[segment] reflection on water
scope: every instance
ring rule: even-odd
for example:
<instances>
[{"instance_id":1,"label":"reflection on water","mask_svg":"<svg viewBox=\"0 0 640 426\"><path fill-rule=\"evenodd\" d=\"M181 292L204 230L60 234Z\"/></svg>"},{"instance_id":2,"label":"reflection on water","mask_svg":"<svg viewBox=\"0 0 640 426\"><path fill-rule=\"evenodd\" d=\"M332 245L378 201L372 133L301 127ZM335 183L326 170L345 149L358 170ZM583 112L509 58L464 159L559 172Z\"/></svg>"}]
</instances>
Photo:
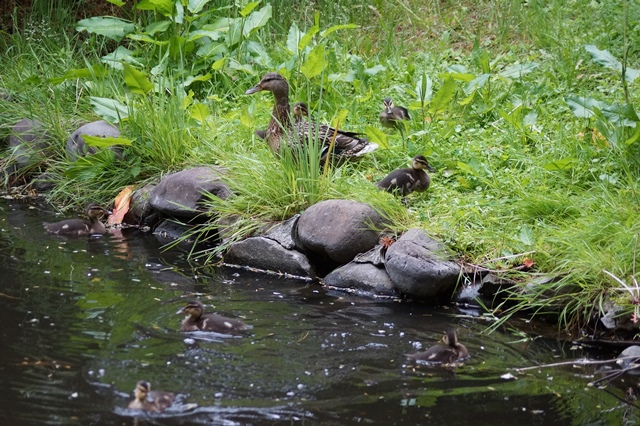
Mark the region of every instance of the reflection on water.
<instances>
[{"instance_id":1,"label":"reflection on water","mask_svg":"<svg viewBox=\"0 0 640 426\"><path fill-rule=\"evenodd\" d=\"M237 270L209 268L190 260L179 248L163 252L154 237L129 229L100 237L67 239L43 233L39 224L46 218L41 208L3 199L0 203L0 292L1 352L0 423L9 425L74 424L119 425L147 424L176 425L231 425L470 424L616 424L638 421L638 411L618 399L634 397L638 382L625 375L602 390L586 385L599 377L595 367L558 367L517 374L512 368L578 358L615 355L587 353L538 330L541 324L514 324L526 331L528 339L504 329L486 336L484 319L461 315L452 307L431 308L415 303L368 299L331 291L306 283L257 275ZM242 337L177 332L182 317L174 313L193 297L199 297L212 310L241 319L255 327ZM459 369L407 365L404 355L437 343L444 328L454 326L472 357ZM164 413L147 414L126 408L138 379L151 381L153 389L177 393L179 401ZM501 378L511 372L517 379Z\"/></svg>"}]
</instances>

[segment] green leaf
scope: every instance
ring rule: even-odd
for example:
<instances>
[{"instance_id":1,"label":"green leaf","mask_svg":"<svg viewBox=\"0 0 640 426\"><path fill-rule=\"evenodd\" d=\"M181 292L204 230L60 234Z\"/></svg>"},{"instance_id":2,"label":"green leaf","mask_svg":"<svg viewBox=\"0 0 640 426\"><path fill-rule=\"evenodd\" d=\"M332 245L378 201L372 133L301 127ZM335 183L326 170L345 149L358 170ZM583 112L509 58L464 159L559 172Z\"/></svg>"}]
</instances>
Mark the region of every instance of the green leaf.
<instances>
[{"instance_id":1,"label":"green leaf","mask_svg":"<svg viewBox=\"0 0 640 426\"><path fill-rule=\"evenodd\" d=\"M161 14L168 17L173 15L174 9L174 0L141 0L135 7L140 10L145 10L156 11Z\"/></svg>"},{"instance_id":2,"label":"green leaf","mask_svg":"<svg viewBox=\"0 0 640 426\"><path fill-rule=\"evenodd\" d=\"M335 25L327 29L321 33L321 37L324 38L326 37L333 32L338 30L345 29L350 29L359 28L359 26L354 24L342 24L338 25Z\"/></svg>"},{"instance_id":3,"label":"green leaf","mask_svg":"<svg viewBox=\"0 0 640 426\"><path fill-rule=\"evenodd\" d=\"M321 44L317 44L314 48L308 55L306 60L302 66L300 70L304 76L310 79L311 78L321 74L324 68L325 64L324 57L325 59L325 47Z\"/></svg>"},{"instance_id":4,"label":"green leaf","mask_svg":"<svg viewBox=\"0 0 640 426\"><path fill-rule=\"evenodd\" d=\"M90 79L96 77L104 77L106 74L106 70L103 66L99 65L95 65L90 68L74 69L70 69L65 72L62 76L58 77L54 77L47 80L47 82L56 85L61 83L67 80L74 79Z\"/></svg>"},{"instance_id":5,"label":"green leaf","mask_svg":"<svg viewBox=\"0 0 640 426\"><path fill-rule=\"evenodd\" d=\"M260 1L255 1L257 2L251 2L246 5L240 12L241 17L245 17L255 9L260 3Z\"/></svg>"},{"instance_id":6,"label":"green leaf","mask_svg":"<svg viewBox=\"0 0 640 426\"><path fill-rule=\"evenodd\" d=\"M299 43L304 35L299 29L296 23L294 21L289 29L287 37L287 41L286 46L289 51L294 54L298 52Z\"/></svg>"},{"instance_id":7,"label":"green leaf","mask_svg":"<svg viewBox=\"0 0 640 426\"><path fill-rule=\"evenodd\" d=\"M215 71L222 69L223 65L224 66L226 59L226 57L224 57L216 61L211 65L211 69Z\"/></svg>"},{"instance_id":8,"label":"green leaf","mask_svg":"<svg viewBox=\"0 0 640 426\"><path fill-rule=\"evenodd\" d=\"M141 94L145 94L153 90L153 84L147 79L146 74L136 69L132 66L127 63L123 64L124 70L124 77L125 83L130 90L134 93Z\"/></svg>"},{"instance_id":9,"label":"green leaf","mask_svg":"<svg viewBox=\"0 0 640 426\"><path fill-rule=\"evenodd\" d=\"M166 20L164 21L153 22L146 27L145 31L148 35L152 36L159 32L163 32L167 30L170 26L171 25L171 21Z\"/></svg>"},{"instance_id":10,"label":"green leaf","mask_svg":"<svg viewBox=\"0 0 640 426\"><path fill-rule=\"evenodd\" d=\"M573 112L576 117L581 118L589 118L596 115L595 110L602 110L608 106L603 102L598 101L592 98L587 98L579 96L571 95L569 96L565 96L565 100L570 108Z\"/></svg>"},{"instance_id":11,"label":"green leaf","mask_svg":"<svg viewBox=\"0 0 640 426\"><path fill-rule=\"evenodd\" d=\"M634 132L630 138L625 142L628 147L636 142L637 142L640 137L640 125L637 125Z\"/></svg>"},{"instance_id":12,"label":"green leaf","mask_svg":"<svg viewBox=\"0 0 640 426\"><path fill-rule=\"evenodd\" d=\"M529 63L512 65L506 68L499 73L500 76L504 78L518 78L522 76L531 72L539 66L539 64L535 62L531 62Z\"/></svg>"},{"instance_id":13,"label":"green leaf","mask_svg":"<svg viewBox=\"0 0 640 426\"><path fill-rule=\"evenodd\" d=\"M190 117L200 123L203 123L211 114L207 105L200 103L195 103L190 110Z\"/></svg>"},{"instance_id":14,"label":"green leaf","mask_svg":"<svg viewBox=\"0 0 640 426\"><path fill-rule=\"evenodd\" d=\"M120 0L107 0L107 2L108 2L115 5L119 7L122 7L125 3L124 1Z\"/></svg>"},{"instance_id":15,"label":"green leaf","mask_svg":"<svg viewBox=\"0 0 640 426\"><path fill-rule=\"evenodd\" d=\"M89 97L90 101L95 113L105 120L112 123L117 123L129 116L129 110L127 106L113 99L96 97Z\"/></svg>"},{"instance_id":16,"label":"green leaf","mask_svg":"<svg viewBox=\"0 0 640 426\"><path fill-rule=\"evenodd\" d=\"M544 169L550 171L560 171L571 170L574 164L576 164L578 160L574 158L568 157L569 158L560 159L544 165Z\"/></svg>"},{"instance_id":17,"label":"green leaf","mask_svg":"<svg viewBox=\"0 0 640 426\"><path fill-rule=\"evenodd\" d=\"M98 34L117 41L121 41L124 37L126 35L134 31L135 27L133 23L118 18L106 17L95 17L91 18L80 20L75 27L78 32L85 30L90 33Z\"/></svg>"},{"instance_id":18,"label":"green leaf","mask_svg":"<svg viewBox=\"0 0 640 426\"><path fill-rule=\"evenodd\" d=\"M303 51L311 41L314 36L319 32L319 26L312 26L302 38L299 43L298 48L299 51Z\"/></svg>"},{"instance_id":19,"label":"green leaf","mask_svg":"<svg viewBox=\"0 0 640 426\"><path fill-rule=\"evenodd\" d=\"M210 0L189 0L187 7L190 13L195 14L199 13Z\"/></svg>"},{"instance_id":20,"label":"green leaf","mask_svg":"<svg viewBox=\"0 0 640 426\"><path fill-rule=\"evenodd\" d=\"M132 145L132 140L120 137L105 137L89 135L82 135L82 139L84 140L87 145L99 148L107 148L116 145Z\"/></svg>"},{"instance_id":21,"label":"green leaf","mask_svg":"<svg viewBox=\"0 0 640 426\"><path fill-rule=\"evenodd\" d=\"M430 77L423 73L420 80L416 86L416 92L418 95L418 99L421 103L425 103L431 99L433 92L432 81Z\"/></svg>"},{"instance_id":22,"label":"green leaf","mask_svg":"<svg viewBox=\"0 0 640 426\"><path fill-rule=\"evenodd\" d=\"M533 245L535 241L534 237L533 230L530 226L525 224L521 226L519 238L522 243L526 246L531 246Z\"/></svg>"},{"instance_id":23,"label":"green leaf","mask_svg":"<svg viewBox=\"0 0 640 426\"><path fill-rule=\"evenodd\" d=\"M255 12L251 13L245 21L242 34L246 37L250 35L254 31L264 26L269 20L272 16L272 7L270 3L259 10Z\"/></svg>"},{"instance_id":24,"label":"green leaf","mask_svg":"<svg viewBox=\"0 0 640 426\"><path fill-rule=\"evenodd\" d=\"M433 115L437 113L445 110L453 97L455 92L455 80L450 76L445 79L445 81L443 85L436 93L431 101L429 108L429 114Z\"/></svg>"},{"instance_id":25,"label":"green leaf","mask_svg":"<svg viewBox=\"0 0 640 426\"><path fill-rule=\"evenodd\" d=\"M370 141L375 143L379 145L383 149L389 149L390 147L388 142L388 138L387 134L380 129L376 127L370 126L365 126L365 133L368 137Z\"/></svg>"},{"instance_id":26,"label":"green leaf","mask_svg":"<svg viewBox=\"0 0 640 426\"><path fill-rule=\"evenodd\" d=\"M484 86L489 79L491 75L487 73L482 74L471 81L464 86L463 90L467 95L472 94Z\"/></svg>"},{"instance_id":27,"label":"green leaf","mask_svg":"<svg viewBox=\"0 0 640 426\"><path fill-rule=\"evenodd\" d=\"M203 75L192 76L188 76L185 80L183 84L183 87L187 87L192 84L196 82L202 82L210 80L212 76L210 73Z\"/></svg>"},{"instance_id":28,"label":"green leaf","mask_svg":"<svg viewBox=\"0 0 640 426\"><path fill-rule=\"evenodd\" d=\"M385 71L386 69L385 67L379 64L373 67L365 69L365 74L372 76L377 74L382 71Z\"/></svg>"},{"instance_id":29,"label":"green leaf","mask_svg":"<svg viewBox=\"0 0 640 426\"><path fill-rule=\"evenodd\" d=\"M600 50L594 45L586 45L585 49L592 57L595 62L605 67L616 71L620 74L622 71L622 63L607 50ZM625 71L625 81L633 82L640 74L640 70L627 67Z\"/></svg>"}]
</instances>

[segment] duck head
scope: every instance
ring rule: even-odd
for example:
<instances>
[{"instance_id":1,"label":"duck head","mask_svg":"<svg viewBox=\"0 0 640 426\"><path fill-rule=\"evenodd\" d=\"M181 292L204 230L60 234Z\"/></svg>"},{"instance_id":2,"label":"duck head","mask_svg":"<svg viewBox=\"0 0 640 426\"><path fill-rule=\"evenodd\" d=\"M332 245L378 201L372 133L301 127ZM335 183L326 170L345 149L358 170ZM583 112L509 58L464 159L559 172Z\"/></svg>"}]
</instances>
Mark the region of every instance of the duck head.
<instances>
[{"instance_id":1,"label":"duck head","mask_svg":"<svg viewBox=\"0 0 640 426\"><path fill-rule=\"evenodd\" d=\"M289 88L288 83L285 78L281 75L275 72L271 72L264 75L259 83L255 86L245 92L245 95L248 95L256 93L260 91L268 91L272 92L277 99L284 98L288 98L288 90Z\"/></svg>"},{"instance_id":2,"label":"duck head","mask_svg":"<svg viewBox=\"0 0 640 426\"><path fill-rule=\"evenodd\" d=\"M412 167L415 169L426 169L431 172L435 172L435 170L429 165L428 161L424 156L420 155L419 155L415 157L414 158L412 162Z\"/></svg>"},{"instance_id":3,"label":"duck head","mask_svg":"<svg viewBox=\"0 0 640 426\"><path fill-rule=\"evenodd\" d=\"M193 301L189 301L185 307L176 312L176 314L181 315L188 314L194 321L201 317L204 311L204 305L200 301L196 300L191 300Z\"/></svg>"},{"instance_id":4,"label":"duck head","mask_svg":"<svg viewBox=\"0 0 640 426\"><path fill-rule=\"evenodd\" d=\"M86 213L89 218L97 220L103 215L111 215L112 213L111 211L104 208L98 204L96 203L90 203L86 208Z\"/></svg>"}]
</instances>

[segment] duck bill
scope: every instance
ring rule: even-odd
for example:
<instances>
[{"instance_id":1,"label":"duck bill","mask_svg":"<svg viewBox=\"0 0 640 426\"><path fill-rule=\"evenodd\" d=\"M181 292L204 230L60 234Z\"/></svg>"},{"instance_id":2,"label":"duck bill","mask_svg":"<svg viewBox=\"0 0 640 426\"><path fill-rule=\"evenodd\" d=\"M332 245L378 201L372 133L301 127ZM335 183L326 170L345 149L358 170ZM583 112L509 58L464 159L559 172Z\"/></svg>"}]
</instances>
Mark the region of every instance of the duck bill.
<instances>
[{"instance_id":1,"label":"duck bill","mask_svg":"<svg viewBox=\"0 0 640 426\"><path fill-rule=\"evenodd\" d=\"M103 213L107 215L112 215L113 213L113 211L109 210L105 210L107 209L103 210Z\"/></svg>"},{"instance_id":2,"label":"duck bill","mask_svg":"<svg viewBox=\"0 0 640 426\"><path fill-rule=\"evenodd\" d=\"M183 308L179 309L176 313L176 315L180 315L185 313L185 308Z\"/></svg>"},{"instance_id":3,"label":"duck bill","mask_svg":"<svg viewBox=\"0 0 640 426\"><path fill-rule=\"evenodd\" d=\"M426 167L428 171L429 171L433 173L435 172L435 168L434 170L430 165L427 165Z\"/></svg>"},{"instance_id":4,"label":"duck bill","mask_svg":"<svg viewBox=\"0 0 640 426\"><path fill-rule=\"evenodd\" d=\"M245 92L245 95L248 95L264 90L258 85L255 86Z\"/></svg>"}]
</instances>

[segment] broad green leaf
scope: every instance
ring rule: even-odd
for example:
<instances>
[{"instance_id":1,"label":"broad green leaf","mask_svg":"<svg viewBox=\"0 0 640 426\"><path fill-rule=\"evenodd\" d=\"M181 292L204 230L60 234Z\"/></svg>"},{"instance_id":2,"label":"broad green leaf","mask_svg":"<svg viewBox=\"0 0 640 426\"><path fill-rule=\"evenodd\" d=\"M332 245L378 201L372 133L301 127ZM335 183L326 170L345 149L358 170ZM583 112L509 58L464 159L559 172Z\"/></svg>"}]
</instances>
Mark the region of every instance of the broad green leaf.
<instances>
[{"instance_id":1,"label":"broad green leaf","mask_svg":"<svg viewBox=\"0 0 640 426\"><path fill-rule=\"evenodd\" d=\"M187 7L190 13L194 14L198 14L203 9L206 4L210 2L210 0L189 0Z\"/></svg>"},{"instance_id":2,"label":"broad green leaf","mask_svg":"<svg viewBox=\"0 0 640 426\"><path fill-rule=\"evenodd\" d=\"M326 37L333 32L342 29L350 29L359 28L359 26L354 24L341 24L339 25L335 25L327 29L321 33L321 38L325 38Z\"/></svg>"},{"instance_id":3,"label":"broad green leaf","mask_svg":"<svg viewBox=\"0 0 640 426\"><path fill-rule=\"evenodd\" d=\"M122 7L125 3L124 1L120 0L107 0L107 2L108 2L115 5L119 7Z\"/></svg>"},{"instance_id":4,"label":"broad green leaf","mask_svg":"<svg viewBox=\"0 0 640 426\"><path fill-rule=\"evenodd\" d=\"M620 74L622 71L622 63L607 50L600 50L594 45L586 45L585 49L592 57L595 62L605 67L616 71ZM627 67L625 71L625 80L632 82L640 75L640 70Z\"/></svg>"},{"instance_id":5,"label":"broad green leaf","mask_svg":"<svg viewBox=\"0 0 640 426\"><path fill-rule=\"evenodd\" d=\"M614 104L605 106L601 111L604 116L611 122L618 126L635 127L638 123L640 121L633 106L628 104Z\"/></svg>"},{"instance_id":6,"label":"broad green leaf","mask_svg":"<svg viewBox=\"0 0 640 426\"><path fill-rule=\"evenodd\" d=\"M87 135L82 135L82 139L84 140L87 145L99 148L107 148L116 145L132 145L132 140L120 137L106 137Z\"/></svg>"},{"instance_id":7,"label":"broad green leaf","mask_svg":"<svg viewBox=\"0 0 640 426\"><path fill-rule=\"evenodd\" d=\"M454 64L452 65L448 65L446 69L448 73L455 74L460 74L464 75L466 74L471 75L468 70L464 65L458 64Z\"/></svg>"},{"instance_id":8,"label":"broad green leaf","mask_svg":"<svg viewBox=\"0 0 640 426\"><path fill-rule=\"evenodd\" d=\"M188 76L185 80L183 84L183 87L187 87L192 84L196 82L202 82L210 80L212 76L210 73L203 75L192 76Z\"/></svg>"},{"instance_id":9,"label":"broad green leaf","mask_svg":"<svg viewBox=\"0 0 640 426\"><path fill-rule=\"evenodd\" d=\"M173 15L174 7L174 0L141 0L135 7L140 10L145 10L156 11L161 14L168 17Z\"/></svg>"},{"instance_id":10,"label":"broad green leaf","mask_svg":"<svg viewBox=\"0 0 640 426\"><path fill-rule=\"evenodd\" d=\"M482 74L471 81L464 86L463 90L467 95L475 93L479 89L483 87L490 78L490 74L486 73Z\"/></svg>"},{"instance_id":11,"label":"broad green leaf","mask_svg":"<svg viewBox=\"0 0 640 426\"><path fill-rule=\"evenodd\" d=\"M134 52L130 50L123 46L119 46L116 50L111 53L106 55L101 58L102 62L106 63L116 69L121 70L122 68L122 63L128 63L133 64L139 66L143 65L133 55Z\"/></svg>"},{"instance_id":12,"label":"broad green leaf","mask_svg":"<svg viewBox=\"0 0 640 426\"><path fill-rule=\"evenodd\" d=\"M499 73L500 76L504 78L518 78L522 76L531 72L539 66L539 64L535 62L531 62L529 63L512 65L506 68Z\"/></svg>"},{"instance_id":13,"label":"broad green leaf","mask_svg":"<svg viewBox=\"0 0 640 426\"><path fill-rule=\"evenodd\" d=\"M150 24L146 27L145 31L148 35L152 36L159 32L163 32L167 30L170 26L171 25L171 21L166 20L164 21L160 21L154 22Z\"/></svg>"},{"instance_id":14,"label":"broad green leaf","mask_svg":"<svg viewBox=\"0 0 640 426\"><path fill-rule=\"evenodd\" d=\"M473 81L476 77L472 74L468 73L450 73L451 77L458 81L469 82Z\"/></svg>"},{"instance_id":15,"label":"broad green leaf","mask_svg":"<svg viewBox=\"0 0 640 426\"><path fill-rule=\"evenodd\" d=\"M250 35L253 31L264 26L269 20L272 16L272 7L270 3L269 3L259 10L252 13L245 20L242 34L246 37Z\"/></svg>"},{"instance_id":16,"label":"broad green leaf","mask_svg":"<svg viewBox=\"0 0 640 426\"><path fill-rule=\"evenodd\" d=\"M386 69L385 67L379 64L373 67L365 69L365 74L370 75L372 76L377 74L381 71L385 71Z\"/></svg>"},{"instance_id":17,"label":"broad green leaf","mask_svg":"<svg viewBox=\"0 0 640 426\"><path fill-rule=\"evenodd\" d=\"M191 41L200 39L204 37L209 37L213 41L217 41L224 35L220 31L214 30L197 30L189 33L188 41L189 40Z\"/></svg>"},{"instance_id":18,"label":"broad green leaf","mask_svg":"<svg viewBox=\"0 0 640 426\"><path fill-rule=\"evenodd\" d=\"M90 97L90 103L97 115L109 122L116 123L129 116L129 110L127 106L113 99L96 97Z\"/></svg>"},{"instance_id":19,"label":"broad green leaf","mask_svg":"<svg viewBox=\"0 0 640 426\"><path fill-rule=\"evenodd\" d=\"M376 127L370 126L365 126L365 133L371 142L378 144L382 149L389 149L390 147L388 142L388 138L387 134L380 129Z\"/></svg>"},{"instance_id":20,"label":"broad green leaf","mask_svg":"<svg viewBox=\"0 0 640 426\"><path fill-rule=\"evenodd\" d=\"M526 246L531 246L533 245L535 241L532 226L526 224L521 226L519 238L522 243Z\"/></svg>"},{"instance_id":21,"label":"broad green leaf","mask_svg":"<svg viewBox=\"0 0 640 426\"><path fill-rule=\"evenodd\" d=\"M455 80L451 77L447 77L443 85L435 94L429 105L429 113L432 115L445 110L453 97L455 92Z\"/></svg>"},{"instance_id":22,"label":"broad green leaf","mask_svg":"<svg viewBox=\"0 0 640 426\"><path fill-rule=\"evenodd\" d=\"M257 2L251 2L246 5L240 12L241 17L245 17L251 13L260 3L260 1L255 1Z\"/></svg>"},{"instance_id":23,"label":"broad green leaf","mask_svg":"<svg viewBox=\"0 0 640 426\"><path fill-rule=\"evenodd\" d=\"M181 1L176 1L175 4L176 12L177 13L173 14L173 19L175 23L180 24L180 25L184 23L184 7Z\"/></svg>"},{"instance_id":24,"label":"broad green leaf","mask_svg":"<svg viewBox=\"0 0 640 426\"><path fill-rule=\"evenodd\" d=\"M321 74L325 65L325 47L321 44L317 44L314 48L309 54L306 59L300 70L305 77L309 78L309 79Z\"/></svg>"},{"instance_id":25,"label":"broad green leaf","mask_svg":"<svg viewBox=\"0 0 640 426\"><path fill-rule=\"evenodd\" d=\"M314 36L319 32L319 26L315 25L315 26L311 27L304 35L300 41L298 46L298 50L300 51L304 51L304 50L311 41Z\"/></svg>"},{"instance_id":26,"label":"broad green leaf","mask_svg":"<svg viewBox=\"0 0 640 426\"><path fill-rule=\"evenodd\" d=\"M126 34L133 32L135 28L134 24L118 18L106 17L95 17L81 20L76 25L76 30L80 32L85 30L90 33L98 34L117 41L121 41Z\"/></svg>"},{"instance_id":27,"label":"broad green leaf","mask_svg":"<svg viewBox=\"0 0 640 426\"><path fill-rule=\"evenodd\" d=\"M215 56L219 54L223 54L227 52L227 48L225 43L212 42L202 45L196 52L196 56L203 57L207 58Z\"/></svg>"},{"instance_id":28,"label":"broad green leaf","mask_svg":"<svg viewBox=\"0 0 640 426\"><path fill-rule=\"evenodd\" d=\"M96 77L104 77L106 74L106 70L103 66L99 65L95 65L90 68L74 69L70 69L65 72L62 76L48 79L47 82L56 85L61 83L66 80L83 78L81 79L90 79Z\"/></svg>"},{"instance_id":29,"label":"broad green leaf","mask_svg":"<svg viewBox=\"0 0 640 426\"><path fill-rule=\"evenodd\" d=\"M125 63L123 66L124 77L125 83L131 92L139 94L145 94L153 90L153 84L147 79L146 74L136 69L132 66Z\"/></svg>"},{"instance_id":30,"label":"broad green leaf","mask_svg":"<svg viewBox=\"0 0 640 426\"><path fill-rule=\"evenodd\" d=\"M340 109L337 113L332 119L331 122L331 126L338 128L342 130L342 128L345 122L348 115L348 110L344 109Z\"/></svg>"},{"instance_id":31,"label":"broad green leaf","mask_svg":"<svg viewBox=\"0 0 640 426\"><path fill-rule=\"evenodd\" d=\"M628 147L636 142L637 142L640 137L640 125L636 125L635 130L631 137L625 142Z\"/></svg>"},{"instance_id":32,"label":"broad green leaf","mask_svg":"<svg viewBox=\"0 0 640 426\"><path fill-rule=\"evenodd\" d=\"M216 61L211 65L211 69L215 71L222 69L225 63L226 59L226 57L224 57Z\"/></svg>"},{"instance_id":33,"label":"broad green leaf","mask_svg":"<svg viewBox=\"0 0 640 426\"><path fill-rule=\"evenodd\" d=\"M574 158L568 157L569 158L560 159L544 165L544 169L550 171L561 171L568 170L572 169L574 164L576 164L578 160Z\"/></svg>"},{"instance_id":34,"label":"broad green leaf","mask_svg":"<svg viewBox=\"0 0 640 426\"><path fill-rule=\"evenodd\" d=\"M595 115L595 110L601 110L607 107L607 104L596 100L592 98L586 98L579 96L571 95L569 96L565 96L565 100L570 108L573 112L576 117L581 118L589 118Z\"/></svg>"},{"instance_id":35,"label":"broad green leaf","mask_svg":"<svg viewBox=\"0 0 640 426\"><path fill-rule=\"evenodd\" d=\"M181 103L181 107L183 110L187 110L193 103L194 99L194 95L195 93L191 90L190 90L187 95L183 98Z\"/></svg>"},{"instance_id":36,"label":"broad green leaf","mask_svg":"<svg viewBox=\"0 0 640 426\"><path fill-rule=\"evenodd\" d=\"M299 29L295 21L290 27L288 32L286 45L288 50L292 53L297 53L298 49L299 43L304 35Z\"/></svg>"},{"instance_id":37,"label":"broad green leaf","mask_svg":"<svg viewBox=\"0 0 640 426\"><path fill-rule=\"evenodd\" d=\"M466 105L470 103L473 99L475 97L476 91L472 91L470 95L460 101L459 102L460 105Z\"/></svg>"},{"instance_id":38,"label":"broad green leaf","mask_svg":"<svg viewBox=\"0 0 640 426\"><path fill-rule=\"evenodd\" d=\"M158 40L149 35L145 34L128 34L127 37L129 39L146 42L149 43L160 46L167 45L169 41Z\"/></svg>"},{"instance_id":39,"label":"broad green leaf","mask_svg":"<svg viewBox=\"0 0 640 426\"><path fill-rule=\"evenodd\" d=\"M203 123L211 114L208 107L204 104L200 103L195 103L190 110L190 117L200 123Z\"/></svg>"}]
</instances>

